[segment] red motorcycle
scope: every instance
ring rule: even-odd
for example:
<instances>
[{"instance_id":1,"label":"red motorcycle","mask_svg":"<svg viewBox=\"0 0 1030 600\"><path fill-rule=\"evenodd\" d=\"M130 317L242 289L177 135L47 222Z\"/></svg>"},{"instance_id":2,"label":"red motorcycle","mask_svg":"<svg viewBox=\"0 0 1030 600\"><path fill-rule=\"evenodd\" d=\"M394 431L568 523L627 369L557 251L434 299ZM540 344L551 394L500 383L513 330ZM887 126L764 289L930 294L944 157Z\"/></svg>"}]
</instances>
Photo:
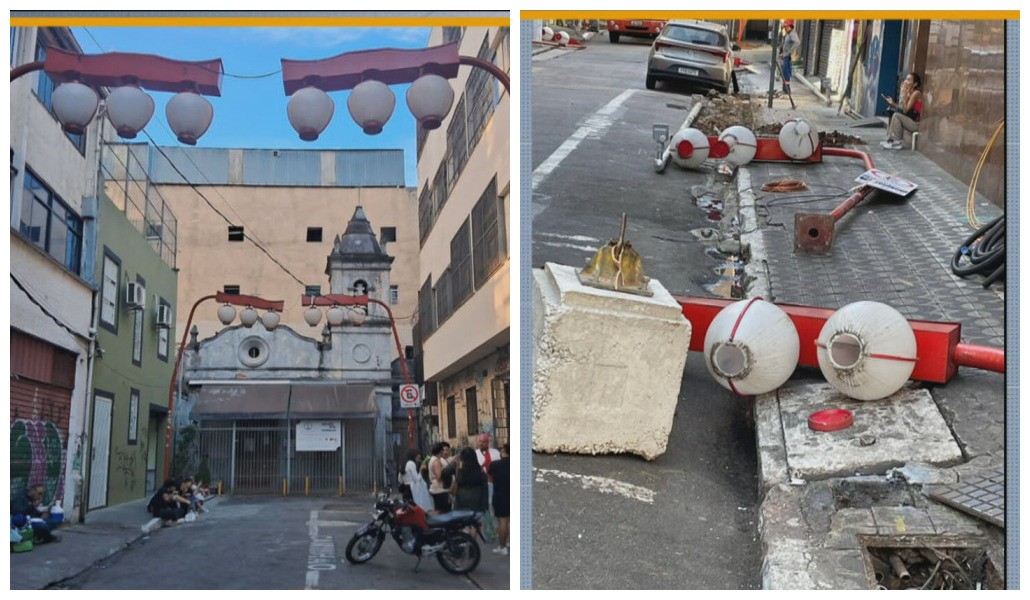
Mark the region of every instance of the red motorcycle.
<instances>
[{"instance_id":1,"label":"red motorcycle","mask_svg":"<svg viewBox=\"0 0 1030 600\"><path fill-rule=\"evenodd\" d=\"M445 570L457 576L476 569L481 557L480 547L475 538L463 530L472 527L479 537L483 539L478 523L483 513L472 511L455 511L440 515L429 515L417 504L399 499L391 499L388 493L378 493L374 507L373 521L357 531L346 546L345 556L350 563L357 564L368 562L379 552L388 531L403 552L417 556L416 572L423 557L434 555Z\"/></svg>"}]
</instances>

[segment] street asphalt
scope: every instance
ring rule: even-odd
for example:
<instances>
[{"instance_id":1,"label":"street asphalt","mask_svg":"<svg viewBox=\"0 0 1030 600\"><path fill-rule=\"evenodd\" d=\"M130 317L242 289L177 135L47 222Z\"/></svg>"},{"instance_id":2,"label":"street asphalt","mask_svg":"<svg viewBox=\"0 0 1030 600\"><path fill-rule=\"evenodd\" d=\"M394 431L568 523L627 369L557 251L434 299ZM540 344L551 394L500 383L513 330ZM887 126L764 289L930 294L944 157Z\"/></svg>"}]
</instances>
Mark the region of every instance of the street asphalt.
<instances>
[{"instance_id":1,"label":"street asphalt","mask_svg":"<svg viewBox=\"0 0 1030 600\"><path fill-rule=\"evenodd\" d=\"M916 465L864 479L841 478L758 486L758 472L771 469L773 442L756 435L753 410L762 409L766 420L779 411L775 398L752 405L715 385L695 353L688 360L668 452L651 463L629 456L533 455L533 588L869 588L871 583L857 535L967 536L986 547L997 567L1003 566L1002 530L927 498L922 486L992 476L1004 463L1004 375L965 368L947 385L925 385L961 452L960 464ZM616 236L620 213L629 215L628 238L644 257L645 271L675 293L694 295L753 293L756 282L744 281L742 291L719 283L736 265L704 242L704 231L740 234L733 195L709 168L689 172L671 166L663 176L653 173L652 123L666 123L674 132L701 91L678 85L644 90L645 40L611 45L600 35L583 50L551 50L533 58L533 267L551 261L580 267L599 245ZM766 123L804 115L822 131L836 130L862 138L877 167L913 179L921 189L904 201L876 192L837 224L834 252L826 257L799 256L793 253L793 212L827 212L841 203L864 168L850 159L828 158L819 166L753 163L742 169L755 189L772 178L804 179L815 191L786 201L758 192L757 229L747 268L764 272L764 293L776 301L834 308L865 298L886 302L909 318L962 323L962 341L993 346L1004 345L1004 285L984 290L974 278L966 281L950 274L950 256L971 230L965 220L966 186L917 152L881 149L885 128L859 128L798 84L793 111L785 97L776 97L773 110L763 110ZM769 88L767 47L741 53L760 72L741 76L742 91L756 93ZM787 390L822 382L818 369L798 369ZM701 210L695 193L703 189L727 201L714 212ZM903 496L874 493L852 498L847 491L861 486L905 489ZM1001 209L978 196L975 205L980 220L992 219ZM904 442L897 460L905 464Z\"/></svg>"},{"instance_id":2,"label":"street asphalt","mask_svg":"<svg viewBox=\"0 0 1030 600\"><path fill-rule=\"evenodd\" d=\"M149 521L142 500L88 513L86 523L61 527L62 542L38 546L31 552L11 555L11 589L349 589L478 590L510 589L510 557L493 553L491 544L481 544L482 556L479 566L468 576L449 575L433 557L424 560L415 573L417 558L403 553L389 537L373 560L363 565L351 565L344 557L345 546L356 529L371 520L372 497L277 497L225 496L210 503L210 510L197 521L144 533L140 527Z\"/></svg>"}]
</instances>

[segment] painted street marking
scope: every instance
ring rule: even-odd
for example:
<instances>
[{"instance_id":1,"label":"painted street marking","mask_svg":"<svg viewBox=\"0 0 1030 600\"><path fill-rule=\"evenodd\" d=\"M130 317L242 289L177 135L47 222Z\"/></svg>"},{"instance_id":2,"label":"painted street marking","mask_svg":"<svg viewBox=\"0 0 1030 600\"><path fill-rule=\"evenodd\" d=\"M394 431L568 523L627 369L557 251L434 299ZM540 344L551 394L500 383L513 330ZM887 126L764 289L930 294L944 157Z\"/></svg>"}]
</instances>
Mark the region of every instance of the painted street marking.
<instances>
[{"instance_id":1,"label":"painted street marking","mask_svg":"<svg viewBox=\"0 0 1030 600\"><path fill-rule=\"evenodd\" d=\"M588 118L582 126L578 129L557 149L533 171L533 190L537 188L580 143L585 138L603 136L614 121L613 115L626 100L637 91L633 89L628 89L616 97Z\"/></svg>"},{"instance_id":2,"label":"painted street marking","mask_svg":"<svg viewBox=\"0 0 1030 600\"><path fill-rule=\"evenodd\" d=\"M310 541L307 568L308 568L305 579L305 589L318 589L320 571L336 570L336 562L335 545L332 537L319 535L319 524L323 525L327 523L318 521L318 510L311 510L308 524Z\"/></svg>"},{"instance_id":3,"label":"painted street marking","mask_svg":"<svg viewBox=\"0 0 1030 600\"><path fill-rule=\"evenodd\" d=\"M585 246L563 243L538 240L535 242L538 244L555 247L564 247L591 253L595 253L598 249L597 247Z\"/></svg>"},{"instance_id":4,"label":"painted street marking","mask_svg":"<svg viewBox=\"0 0 1030 600\"><path fill-rule=\"evenodd\" d=\"M533 468L536 482L545 483L548 476L554 476L561 480L572 481L578 481L582 488L586 490L596 490L604 493L620 495L629 499L636 500L653 505L656 492L650 489L609 478L568 473L558 470Z\"/></svg>"},{"instance_id":5,"label":"painted street marking","mask_svg":"<svg viewBox=\"0 0 1030 600\"><path fill-rule=\"evenodd\" d=\"M536 236L550 237L573 241L584 242L591 242L598 243L602 240L593 237L578 235L568 235L556 233L538 232Z\"/></svg>"}]
</instances>

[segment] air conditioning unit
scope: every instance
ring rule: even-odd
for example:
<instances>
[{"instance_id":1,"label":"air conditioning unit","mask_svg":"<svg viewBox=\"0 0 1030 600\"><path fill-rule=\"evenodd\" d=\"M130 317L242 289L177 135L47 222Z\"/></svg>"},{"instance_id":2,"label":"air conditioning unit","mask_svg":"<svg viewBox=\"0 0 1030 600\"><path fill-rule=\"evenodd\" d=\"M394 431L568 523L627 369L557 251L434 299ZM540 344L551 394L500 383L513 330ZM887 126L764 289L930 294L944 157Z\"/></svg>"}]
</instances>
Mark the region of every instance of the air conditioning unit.
<instances>
[{"instance_id":1,"label":"air conditioning unit","mask_svg":"<svg viewBox=\"0 0 1030 600\"><path fill-rule=\"evenodd\" d=\"M126 287L126 296L125 301L127 308L131 309L144 308L146 303L146 291L144 285L134 282L129 282Z\"/></svg>"},{"instance_id":2,"label":"air conditioning unit","mask_svg":"<svg viewBox=\"0 0 1030 600\"><path fill-rule=\"evenodd\" d=\"M171 322L172 320L171 307L167 305L159 305L157 308L157 314L155 323L156 327L165 329L170 328Z\"/></svg>"}]
</instances>

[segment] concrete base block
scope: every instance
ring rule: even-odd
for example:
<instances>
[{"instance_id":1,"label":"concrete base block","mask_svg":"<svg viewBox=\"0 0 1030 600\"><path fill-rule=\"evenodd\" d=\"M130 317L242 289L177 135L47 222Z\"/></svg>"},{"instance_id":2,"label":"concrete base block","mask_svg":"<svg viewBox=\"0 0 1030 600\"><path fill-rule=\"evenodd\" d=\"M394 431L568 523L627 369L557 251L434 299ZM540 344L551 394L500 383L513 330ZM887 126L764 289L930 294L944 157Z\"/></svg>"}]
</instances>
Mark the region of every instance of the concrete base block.
<instances>
[{"instance_id":1,"label":"concrete base block","mask_svg":"<svg viewBox=\"0 0 1030 600\"><path fill-rule=\"evenodd\" d=\"M633 453L652 461L665 451L672 426L691 335L691 325L682 315L680 306L657 280L650 280L651 298L582 286L573 267L548 263L543 270L534 270L533 307L534 348L533 447L536 451L588 454L609 453Z\"/></svg>"},{"instance_id":2,"label":"concrete base block","mask_svg":"<svg viewBox=\"0 0 1030 600\"><path fill-rule=\"evenodd\" d=\"M880 474L910 462L920 462L938 466L955 465L963 460L962 453L929 392L921 389L904 389L882 400L865 402L852 400L842 395L826 383L808 384L788 383L778 391L779 409L788 470L791 478L809 480L860 474ZM842 408L852 411L855 423L847 429L834 432L819 432L808 429L807 420L810 413L827 408ZM759 439L759 447L763 448L768 440ZM765 461L767 452L763 449L761 459Z\"/></svg>"}]
</instances>

